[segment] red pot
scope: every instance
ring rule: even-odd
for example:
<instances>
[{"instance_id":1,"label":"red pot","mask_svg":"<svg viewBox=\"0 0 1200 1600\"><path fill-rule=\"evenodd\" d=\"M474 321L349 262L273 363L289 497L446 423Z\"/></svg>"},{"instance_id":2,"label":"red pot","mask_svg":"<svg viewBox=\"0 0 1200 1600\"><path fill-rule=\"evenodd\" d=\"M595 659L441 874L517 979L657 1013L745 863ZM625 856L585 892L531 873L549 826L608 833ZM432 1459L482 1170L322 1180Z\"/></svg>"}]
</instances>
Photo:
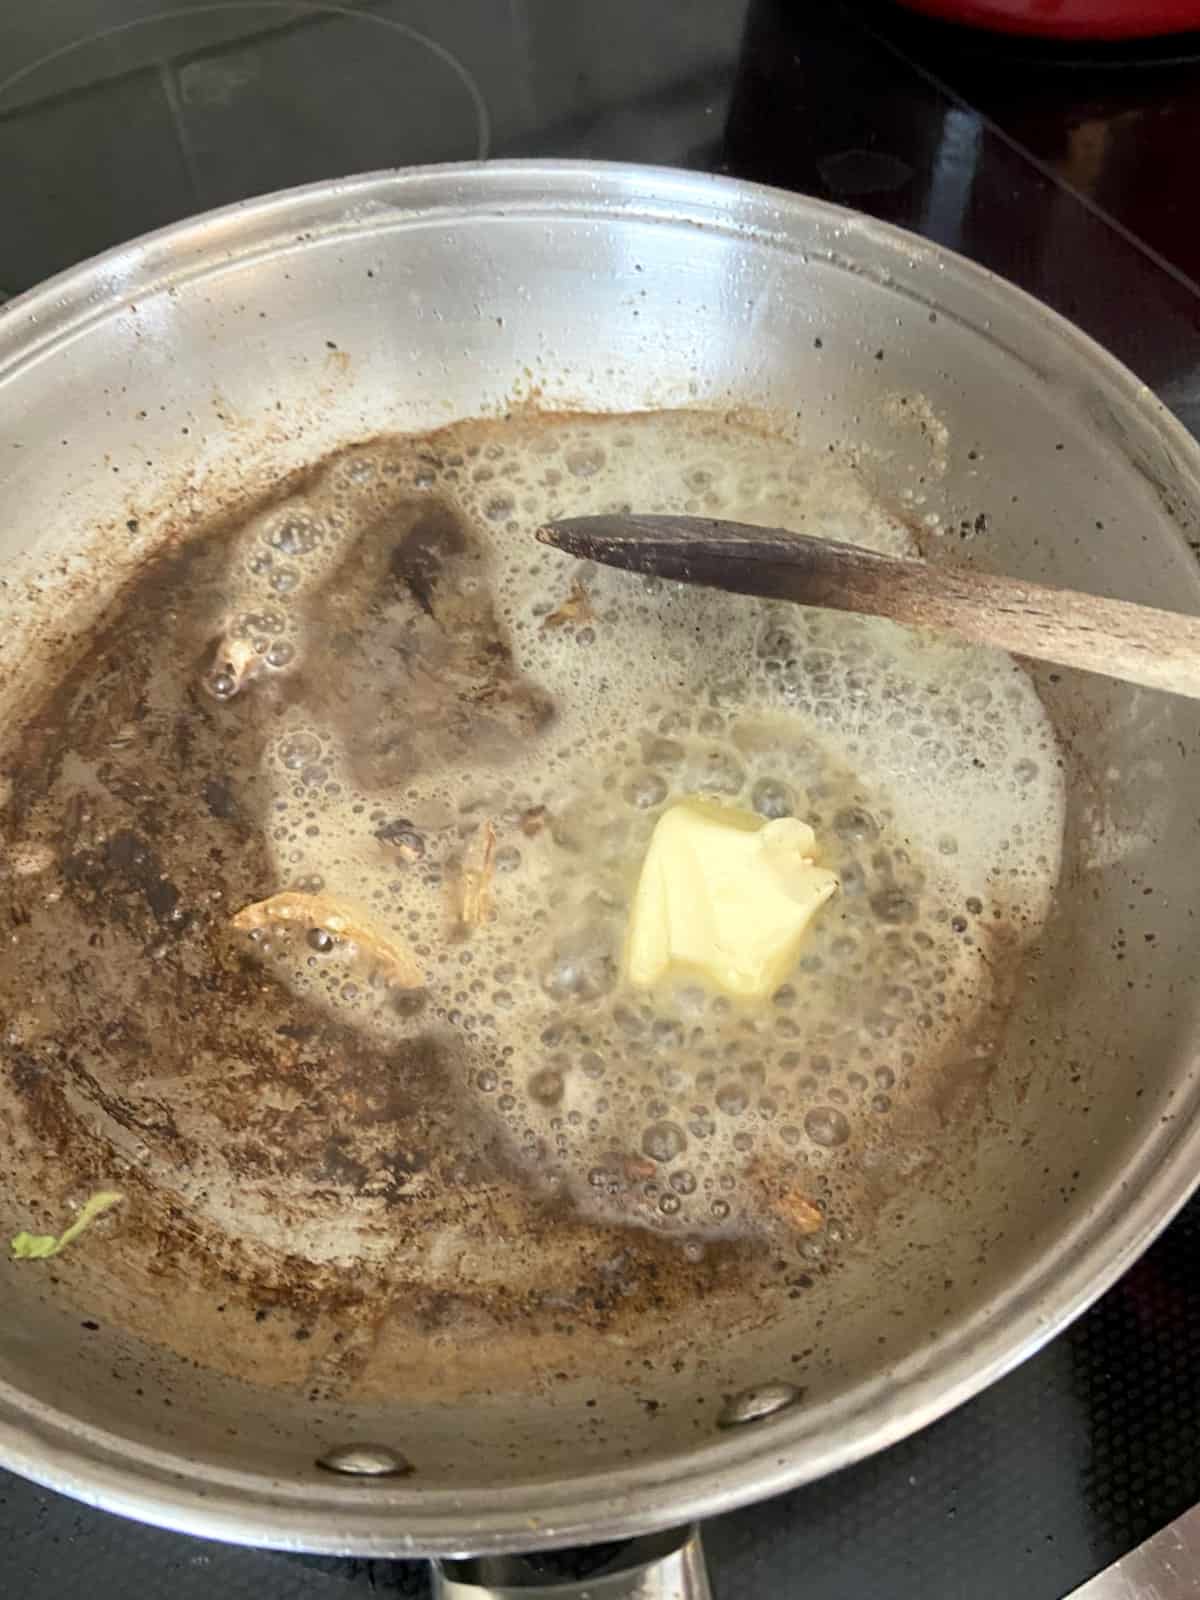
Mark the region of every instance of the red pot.
<instances>
[{"instance_id":1,"label":"red pot","mask_svg":"<svg viewBox=\"0 0 1200 1600\"><path fill-rule=\"evenodd\" d=\"M1200 0L900 0L910 8L941 19L1011 33L1073 39L1114 39L1142 37L1200 29Z\"/></svg>"}]
</instances>

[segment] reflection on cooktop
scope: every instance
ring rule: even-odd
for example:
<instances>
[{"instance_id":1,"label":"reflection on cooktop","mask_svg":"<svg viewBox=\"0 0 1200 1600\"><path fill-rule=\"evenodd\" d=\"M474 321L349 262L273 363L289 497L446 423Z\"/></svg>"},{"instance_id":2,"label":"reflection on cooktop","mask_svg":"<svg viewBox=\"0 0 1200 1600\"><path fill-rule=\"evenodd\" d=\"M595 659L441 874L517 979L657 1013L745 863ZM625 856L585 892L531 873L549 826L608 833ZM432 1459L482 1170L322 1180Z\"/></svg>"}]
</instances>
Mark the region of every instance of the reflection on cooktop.
<instances>
[{"instance_id":1,"label":"reflection on cooktop","mask_svg":"<svg viewBox=\"0 0 1200 1600\"><path fill-rule=\"evenodd\" d=\"M865 5L873 26L909 61L969 103L1088 204L1094 204L1195 283L1200 280L1200 220L1190 202L1189 162L1200 138L1200 33L1119 45L1060 44L979 34L924 21L875 0Z\"/></svg>"},{"instance_id":2,"label":"reflection on cooktop","mask_svg":"<svg viewBox=\"0 0 1200 1600\"><path fill-rule=\"evenodd\" d=\"M202 208L288 185L381 166L482 156L567 156L666 162L771 182L851 205L969 253L1056 306L1123 357L1200 432L1200 234L1190 169L1200 130L1200 67L1194 40L1126 53L1002 45L921 21L879 0L817 6L798 0L602 0L395 0L339 5L270 0L57 0L55 6L12 5L0 12L0 292L14 293L100 249ZM1001 1383L918 1437L827 1482L719 1519L706 1529L718 1600L778 1595L837 1600L849 1593L942 1600L1055 1600L1200 1498L1200 1444L1190 1421L1200 1409L1200 1211L1193 1205L1138 1267L1070 1332ZM274 1600L428 1592L420 1564L341 1561L237 1550L133 1526L0 1474L0 1593L18 1595L270 1596Z\"/></svg>"},{"instance_id":3,"label":"reflection on cooktop","mask_svg":"<svg viewBox=\"0 0 1200 1600\"><path fill-rule=\"evenodd\" d=\"M21 63L0 80L0 167L16 185L16 227L7 231L0 273L7 288L23 287L78 258L180 216L271 190L376 167L486 157L491 149L493 114L504 115L520 71L510 37L492 26L489 2L430 11L429 27L412 20L414 7L398 0L368 9L296 0L207 0L141 15L71 29L57 8L27 10L0 23L0 61ZM488 96L480 85L480 70L490 79Z\"/></svg>"},{"instance_id":4,"label":"reflection on cooktop","mask_svg":"<svg viewBox=\"0 0 1200 1600\"><path fill-rule=\"evenodd\" d=\"M120 0L97 7L78 1L49 7L7 8L0 21L0 159L8 224L0 241L0 287L12 294L89 254L199 210L280 188L376 168L492 156L555 153L706 165L719 134L745 12L744 0L691 1L670 14L627 0L597 8L555 0L387 0L371 5L329 4L311 0L198 0L166 8Z\"/></svg>"}]
</instances>

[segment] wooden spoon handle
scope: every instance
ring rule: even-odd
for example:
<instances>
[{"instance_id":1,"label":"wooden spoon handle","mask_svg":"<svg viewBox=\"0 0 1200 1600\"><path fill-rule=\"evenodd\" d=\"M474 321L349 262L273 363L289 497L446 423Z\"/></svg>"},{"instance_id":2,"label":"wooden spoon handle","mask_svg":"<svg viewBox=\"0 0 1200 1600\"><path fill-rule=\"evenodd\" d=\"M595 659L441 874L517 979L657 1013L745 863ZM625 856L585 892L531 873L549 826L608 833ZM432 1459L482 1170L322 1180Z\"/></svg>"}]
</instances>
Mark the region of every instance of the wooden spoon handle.
<instances>
[{"instance_id":1,"label":"wooden spoon handle","mask_svg":"<svg viewBox=\"0 0 1200 1600\"><path fill-rule=\"evenodd\" d=\"M1200 699L1200 618L970 570L881 554L856 546L794 533L705 518L616 515L561 520L540 531L539 538L582 557L682 581L878 617L945 631L1000 650Z\"/></svg>"},{"instance_id":2,"label":"wooden spoon handle","mask_svg":"<svg viewBox=\"0 0 1200 1600\"><path fill-rule=\"evenodd\" d=\"M831 542L824 547L834 553L823 580L826 598L817 603L946 631L1000 650L1200 699L1200 618L1079 592L956 568L881 556L849 546L843 552Z\"/></svg>"}]
</instances>

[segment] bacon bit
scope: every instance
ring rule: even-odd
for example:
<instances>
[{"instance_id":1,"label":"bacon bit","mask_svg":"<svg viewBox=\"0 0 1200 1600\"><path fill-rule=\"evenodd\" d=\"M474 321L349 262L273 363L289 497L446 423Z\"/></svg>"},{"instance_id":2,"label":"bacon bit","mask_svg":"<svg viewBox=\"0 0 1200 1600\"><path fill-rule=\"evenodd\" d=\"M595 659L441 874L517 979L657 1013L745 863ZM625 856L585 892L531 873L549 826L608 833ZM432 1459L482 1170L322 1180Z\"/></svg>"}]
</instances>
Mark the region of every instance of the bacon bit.
<instances>
[{"instance_id":1,"label":"bacon bit","mask_svg":"<svg viewBox=\"0 0 1200 1600\"><path fill-rule=\"evenodd\" d=\"M263 671L264 660L249 640L227 637L219 641L214 654L214 660L203 680L206 689L217 699L230 699ZM228 679L231 686L226 689L222 683L222 679Z\"/></svg>"},{"instance_id":2,"label":"bacon bit","mask_svg":"<svg viewBox=\"0 0 1200 1600\"><path fill-rule=\"evenodd\" d=\"M779 1172L773 1172L756 1163L747 1174L753 1180L767 1212L796 1234L807 1236L820 1231L825 1225L825 1217L819 1208L805 1196L796 1182Z\"/></svg>"},{"instance_id":3,"label":"bacon bit","mask_svg":"<svg viewBox=\"0 0 1200 1600\"><path fill-rule=\"evenodd\" d=\"M825 1221L823 1214L814 1204L796 1190L782 1189L774 1198L773 1208L777 1216L799 1234L806 1236L818 1232L824 1227Z\"/></svg>"},{"instance_id":4,"label":"bacon bit","mask_svg":"<svg viewBox=\"0 0 1200 1600\"><path fill-rule=\"evenodd\" d=\"M403 944L372 926L367 914L335 896L286 891L246 906L233 917L231 926L240 931L255 931L280 923L324 930L354 943L364 952L377 960L397 987L411 990L424 987L424 976L415 958Z\"/></svg>"},{"instance_id":5,"label":"bacon bit","mask_svg":"<svg viewBox=\"0 0 1200 1600\"><path fill-rule=\"evenodd\" d=\"M575 580L567 598L559 607L544 618L542 626L546 628L560 628L568 625L585 624L595 620L587 592L580 581Z\"/></svg>"},{"instance_id":6,"label":"bacon bit","mask_svg":"<svg viewBox=\"0 0 1200 1600\"><path fill-rule=\"evenodd\" d=\"M638 1155L626 1156L624 1163L624 1169L627 1180L632 1183L647 1181L655 1176L658 1169L656 1163L648 1158Z\"/></svg>"},{"instance_id":7,"label":"bacon bit","mask_svg":"<svg viewBox=\"0 0 1200 1600\"><path fill-rule=\"evenodd\" d=\"M492 890L495 868L496 831L491 821L482 824L465 856L459 883L459 917L461 930L466 933L483 925L489 918L492 907Z\"/></svg>"},{"instance_id":8,"label":"bacon bit","mask_svg":"<svg viewBox=\"0 0 1200 1600\"><path fill-rule=\"evenodd\" d=\"M543 804L526 810L519 818L518 823L520 830L526 837L533 838L542 832L548 819L548 810Z\"/></svg>"}]
</instances>

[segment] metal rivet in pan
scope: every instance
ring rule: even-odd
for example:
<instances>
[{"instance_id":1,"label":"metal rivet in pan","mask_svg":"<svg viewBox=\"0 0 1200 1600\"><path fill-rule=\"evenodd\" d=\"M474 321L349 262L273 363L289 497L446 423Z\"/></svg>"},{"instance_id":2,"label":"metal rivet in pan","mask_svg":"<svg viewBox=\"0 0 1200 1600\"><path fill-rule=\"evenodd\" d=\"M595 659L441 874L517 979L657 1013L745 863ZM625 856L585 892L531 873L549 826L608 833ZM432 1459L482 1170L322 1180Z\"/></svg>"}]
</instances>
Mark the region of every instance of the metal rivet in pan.
<instances>
[{"instance_id":1,"label":"metal rivet in pan","mask_svg":"<svg viewBox=\"0 0 1200 1600\"><path fill-rule=\"evenodd\" d=\"M730 1428L757 1421L776 1414L800 1401L802 1390L787 1382L765 1384L745 1389L729 1399L717 1418L719 1428Z\"/></svg>"},{"instance_id":2,"label":"metal rivet in pan","mask_svg":"<svg viewBox=\"0 0 1200 1600\"><path fill-rule=\"evenodd\" d=\"M317 1459L317 1465L328 1471L350 1476L369 1477L403 1476L413 1471L412 1464L399 1452L386 1445L363 1442L333 1447Z\"/></svg>"}]
</instances>

